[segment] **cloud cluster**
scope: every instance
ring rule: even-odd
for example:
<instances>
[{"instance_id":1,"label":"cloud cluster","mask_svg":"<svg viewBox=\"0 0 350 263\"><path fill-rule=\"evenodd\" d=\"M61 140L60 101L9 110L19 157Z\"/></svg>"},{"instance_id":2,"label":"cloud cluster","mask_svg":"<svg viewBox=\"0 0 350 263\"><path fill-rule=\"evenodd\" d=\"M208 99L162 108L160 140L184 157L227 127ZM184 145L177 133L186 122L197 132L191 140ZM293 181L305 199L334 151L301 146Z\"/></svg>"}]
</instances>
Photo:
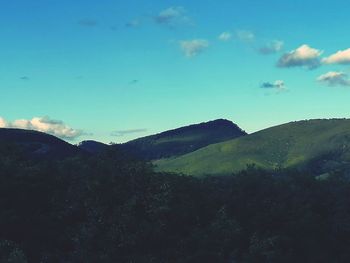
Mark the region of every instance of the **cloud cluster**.
<instances>
[{"instance_id":1,"label":"cloud cluster","mask_svg":"<svg viewBox=\"0 0 350 263\"><path fill-rule=\"evenodd\" d=\"M158 24L172 26L183 23L188 23L190 19L186 16L186 12L185 8L181 6L176 6L178 7L170 7L166 9L161 11L158 15L154 17L155 22Z\"/></svg>"},{"instance_id":2,"label":"cloud cluster","mask_svg":"<svg viewBox=\"0 0 350 263\"><path fill-rule=\"evenodd\" d=\"M71 140L83 135L83 131L74 129L66 125L63 121L57 120L53 120L48 117L35 117L30 120L23 119L19 119L12 122L8 122L3 118L0 117L0 128L16 128L23 129L34 130L47 133L61 138Z\"/></svg>"},{"instance_id":3,"label":"cloud cluster","mask_svg":"<svg viewBox=\"0 0 350 263\"><path fill-rule=\"evenodd\" d=\"M275 40L271 42L260 48L259 51L260 53L265 55L277 53L283 49L284 43L284 42L279 40Z\"/></svg>"},{"instance_id":4,"label":"cloud cluster","mask_svg":"<svg viewBox=\"0 0 350 263\"><path fill-rule=\"evenodd\" d=\"M146 129L131 129L129 130L121 130L113 131L111 134L111 136L121 137L127 135L133 134L146 132L148 130Z\"/></svg>"},{"instance_id":5,"label":"cloud cluster","mask_svg":"<svg viewBox=\"0 0 350 263\"><path fill-rule=\"evenodd\" d=\"M194 57L198 55L203 52L203 51L209 47L209 43L207 40L201 39L194 39L192 40L188 40L180 41L179 44L181 49L185 56L189 58Z\"/></svg>"},{"instance_id":6,"label":"cloud cluster","mask_svg":"<svg viewBox=\"0 0 350 263\"><path fill-rule=\"evenodd\" d=\"M350 64L350 47L349 49L343 50L341 50L330 56L322 60L323 63L326 64Z\"/></svg>"},{"instance_id":7,"label":"cloud cluster","mask_svg":"<svg viewBox=\"0 0 350 263\"><path fill-rule=\"evenodd\" d=\"M289 53L284 54L279 60L277 64L278 67L305 67L311 69L313 69L319 66L320 66L320 56L322 55L323 51L313 48L305 44L298 48L289 52Z\"/></svg>"},{"instance_id":8,"label":"cloud cluster","mask_svg":"<svg viewBox=\"0 0 350 263\"><path fill-rule=\"evenodd\" d=\"M286 90L285 82L282 80L277 80L273 82L266 82L262 83L260 87L264 89L274 89L280 91Z\"/></svg>"},{"instance_id":9,"label":"cloud cluster","mask_svg":"<svg viewBox=\"0 0 350 263\"><path fill-rule=\"evenodd\" d=\"M336 64L343 65L350 64L350 48L345 50L341 50L325 58L321 59L321 55L323 54L323 51L313 48L307 45L303 45L296 49L283 55L278 62L276 66L283 67L305 67L311 69L313 69L322 65L331 65ZM320 83L331 87L338 86L343 86L350 87L350 79L346 73L339 71L330 71L318 77L317 80Z\"/></svg>"},{"instance_id":10,"label":"cloud cluster","mask_svg":"<svg viewBox=\"0 0 350 263\"><path fill-rule=\"evenodd\" d=\"M328 86L350 86L350 79L349 79L347 74L343 72L339 72L331 71L318 77L317 80L323 84L327 85Z\"/></svg>"}]
</instances>

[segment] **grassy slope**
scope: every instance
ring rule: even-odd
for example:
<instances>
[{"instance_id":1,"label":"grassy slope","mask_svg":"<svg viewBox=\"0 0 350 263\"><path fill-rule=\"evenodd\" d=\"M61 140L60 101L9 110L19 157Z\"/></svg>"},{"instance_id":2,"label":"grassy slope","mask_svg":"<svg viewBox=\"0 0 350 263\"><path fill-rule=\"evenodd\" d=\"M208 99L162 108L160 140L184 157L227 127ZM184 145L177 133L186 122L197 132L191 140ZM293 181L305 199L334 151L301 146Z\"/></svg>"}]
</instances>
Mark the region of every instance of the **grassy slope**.
<instances>
[{"instance_id":1,"label":"grassy slope","mask_svg":"<svg viewBox=\"0 0 350 263\"><path fill-rule=\"evenodd\" d=\"M192 175L215 174L219 174L235 172L245 168L247 164L254 164L264 168L291 167L303 164L316 158L332 153L336 152L341 155L341 159L345 161L350 160L350 120L346 119L335 119L331 120L315 120L294 122L274 127L246 136L221 143L211 145L188 154L176 158L159 160L154 162L161 171L179 172Z\"/></svg>"}]
</instances>

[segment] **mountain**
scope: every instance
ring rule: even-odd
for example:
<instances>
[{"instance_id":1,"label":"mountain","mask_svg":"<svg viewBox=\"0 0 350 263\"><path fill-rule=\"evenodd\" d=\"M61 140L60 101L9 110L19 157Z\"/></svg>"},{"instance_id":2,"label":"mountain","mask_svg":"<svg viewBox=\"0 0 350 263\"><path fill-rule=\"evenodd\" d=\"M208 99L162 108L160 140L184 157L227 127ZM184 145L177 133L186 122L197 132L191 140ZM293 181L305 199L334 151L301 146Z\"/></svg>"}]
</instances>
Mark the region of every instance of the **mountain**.
<instances>
[{"instance_id":1,"label":"mountain","mask_svg":"<svg viewBox=\"0 0 350 263\"><path fill-rule=\"evenodd\" d=\"M214 143L226 141L246 135L247 134L235 124L230 121L222 119L216 120L184 127L137 139L118 146L123 150L139 158L147 160L153 160L183 155Z\"/></svg>"},{"instance_id":2,"label":"mountain","mask_svg":"<svg viewBox=\"0 0 350 263\"><path fill-rule=\"evenodd\" d=\"M77 146L81 149L87 152L92 154L96 154L100 153L105 150L109 147L109 145L99 142L91 140L88 140L80 142Z\"/></svg>"},{"instance_id":3,"label":"mountain","mask_svg":"<svg viewBox=\"0 0 350 263\"><path fill-rule=\"evenodd\" d=\"M4 128L0 128L0 146L8 145L14 144L15 145L28 156L34 158L42 158L46 159L51 158L56 158L60 159L74 156L78 154L82 154L82 152L79 148L68 143L54 136L44 133L36 131L28 130L16 129Z\"/></svg>"},{"instance_id":4,"label":"mountain","mask_svg":"<svg viewBox=\"0 0 350 263\"><path fill-rule=\"evenodd\" d=\"M319 173L333 171L339 168L350 166L350 119L332 119L330 120L313 120L294 122L266 129L246 136L205 147L194 152L183 155L178 157L155 161L154 163L159 171L179 172L191 175L218 174L227 174L245 169L247 165L252 164L267 169L301 167L307 169L312 169Z\"/></svg>"}]
</instances>

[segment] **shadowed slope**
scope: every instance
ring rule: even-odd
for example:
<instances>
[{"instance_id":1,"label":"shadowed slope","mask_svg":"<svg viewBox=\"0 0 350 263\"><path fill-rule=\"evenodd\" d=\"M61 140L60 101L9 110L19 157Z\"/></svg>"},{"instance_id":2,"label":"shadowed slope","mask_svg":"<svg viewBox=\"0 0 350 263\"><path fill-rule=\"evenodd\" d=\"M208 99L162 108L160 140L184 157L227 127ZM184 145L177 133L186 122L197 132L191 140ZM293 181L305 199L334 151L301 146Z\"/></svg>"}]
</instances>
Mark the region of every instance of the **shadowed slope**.
<instances>
[{"instance_id":1,"label":"shadowed slope","mask_svg":"<svg viewBox=\"0 0 350 263\"><path fill-rule=\"evenodd\" d=\"M87 141L83 141L78 144L78 147L83 150L89 153L93 154L97 154L102 152L108 149L109 145L99 142L91 140L85 140Z\"/></svg>"},{"instance_id":2,"label":"shadowed slope","mask_svg":"<svg viewBox=\"0 0 350 263\"><path fill-rule=\"evenodd\" d=\"M44 133L36 131L18 129L0 128L0 145L11 144L15 144L27 155L34 158L65 158L74 156L83 152L79 148L68 143L54 136Z\"/></svg>"},{"instance_id":3,"label":"shadowed slope","mask_svg":"<svg viewBox=\"0 0 350 263\"><path fill-rule=\"evenodd\" d=\"M182 155L196 150L211 144L225 141L246 135L247 134L235 124L227 120L220 119L218 120L192 125L184 127L137 139L118 146L135 156L147 160L152 160Z\"/></svg>"}]
</instances>

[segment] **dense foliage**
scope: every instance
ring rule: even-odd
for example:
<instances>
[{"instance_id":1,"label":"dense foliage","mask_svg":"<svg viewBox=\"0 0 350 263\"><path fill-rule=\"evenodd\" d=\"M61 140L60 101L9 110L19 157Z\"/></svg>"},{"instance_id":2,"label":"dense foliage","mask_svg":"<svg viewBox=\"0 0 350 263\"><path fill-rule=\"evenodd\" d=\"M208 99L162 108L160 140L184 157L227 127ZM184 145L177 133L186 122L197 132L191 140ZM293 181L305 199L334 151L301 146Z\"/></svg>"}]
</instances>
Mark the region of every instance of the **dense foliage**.
<instances>
[{"instance_id":1,"label":"dense foliage","mask_svg":"<svg viewBox=\"0 0 350 263\"><path fill-rule=\"evenodd\" d=\"M82 262L86 263L105 262L187 262L240 262L245 263L262 262L350 262L350 183L337 173L326 180L320 180L306 174L277 171L272 174L251 167L239 174L225 177L197 178L166 174L155 174L149 165L131 160L113 151L89 158L84 157L58 162L35 163L22 158L20 153L10 147L2 147L0 157L0 262Z\"/></svg>"}]
</instances>

